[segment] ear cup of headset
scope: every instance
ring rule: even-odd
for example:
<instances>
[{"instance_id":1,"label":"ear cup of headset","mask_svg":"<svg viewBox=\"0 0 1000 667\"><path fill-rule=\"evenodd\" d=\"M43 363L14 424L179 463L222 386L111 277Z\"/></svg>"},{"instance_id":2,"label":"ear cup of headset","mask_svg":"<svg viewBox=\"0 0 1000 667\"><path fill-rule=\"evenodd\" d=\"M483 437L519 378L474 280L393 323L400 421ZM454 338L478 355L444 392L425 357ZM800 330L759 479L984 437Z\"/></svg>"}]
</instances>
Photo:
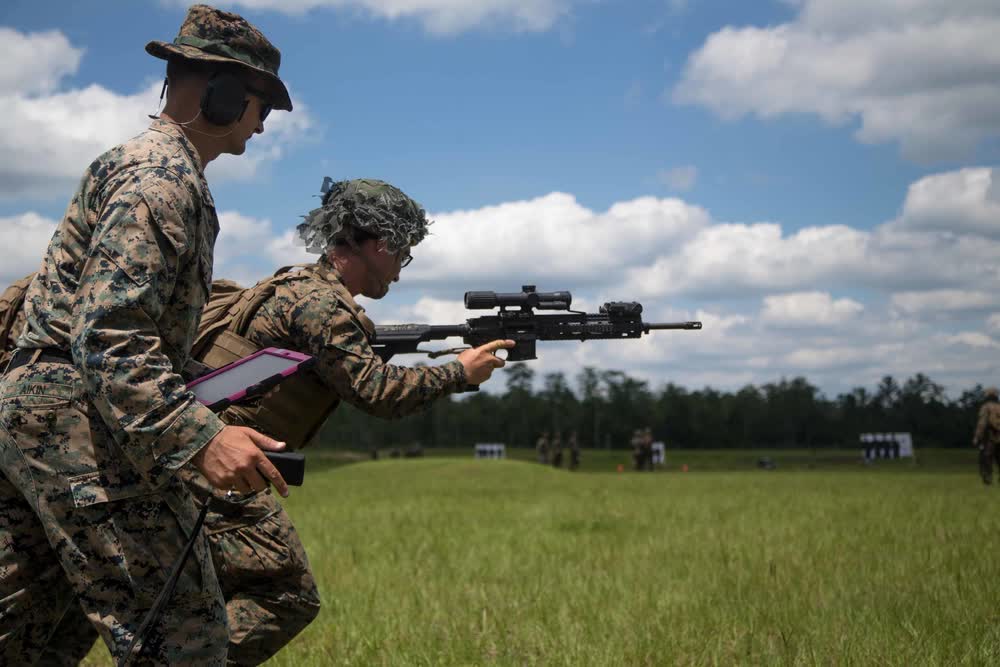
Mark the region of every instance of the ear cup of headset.
<instances>
[{"instance_id":1,"label":"ear cup of headset","mask_svg":"<svg viewBox=\"0 0 1000 667\"><path fill-rule=\"evenodd\" d=\"M241 116L245 108L246 90L245 84L236 75L226 72L220 72L210 79L202 95L200 103L202 114L208 121L216 125L226 126L238 120Z\"/></svg>"}]
</instances>

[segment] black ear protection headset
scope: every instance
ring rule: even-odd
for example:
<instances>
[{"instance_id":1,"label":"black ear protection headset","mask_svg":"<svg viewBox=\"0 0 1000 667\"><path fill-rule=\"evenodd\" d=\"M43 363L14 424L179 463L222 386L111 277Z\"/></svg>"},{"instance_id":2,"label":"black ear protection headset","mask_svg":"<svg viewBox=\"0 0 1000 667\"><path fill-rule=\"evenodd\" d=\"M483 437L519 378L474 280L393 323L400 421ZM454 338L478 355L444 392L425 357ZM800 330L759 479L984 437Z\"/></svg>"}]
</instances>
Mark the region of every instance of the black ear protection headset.
<instances>
[{"instance_id":1,"label":"black ear protection headset","mask_svg":"<svg viewBox=\"0 0 1000 667\"><path fill-rule=\"evenodd\" d=\"M201 114L214 125L227 126L242 118L248 104L247 95L247 86L239 77L230 72L221 71L214 74L207 84L200 101Z\"/></svg>"},{"instance_id":2,"label":"black ear protection headset","mask_svg":"<svg viewBox=\"0 0 1000 667\"><path fill-rule=\"evenodd\" d=\"M242 119L249 102L247 94L253 94L261 99L260 116L261 123L266 119L273 107L271 103L264 101L268 98L264 93L249 86L239 77L231 72L219 71L210 78L200 100L200 114L213 125L226 126ZM168 79L164 79L159 100L161 106L168 84ZM150 118L158 118L158 114L150 114Z\"/></svg>"}]
</instances>

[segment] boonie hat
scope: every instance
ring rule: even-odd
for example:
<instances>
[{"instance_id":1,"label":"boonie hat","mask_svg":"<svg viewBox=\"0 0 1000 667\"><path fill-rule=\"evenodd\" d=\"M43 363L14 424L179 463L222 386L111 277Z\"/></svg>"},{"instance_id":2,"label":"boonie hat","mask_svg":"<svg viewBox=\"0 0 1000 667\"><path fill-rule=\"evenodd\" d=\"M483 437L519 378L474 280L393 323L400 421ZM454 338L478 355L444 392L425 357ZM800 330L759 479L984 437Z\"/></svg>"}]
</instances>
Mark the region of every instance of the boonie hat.
<instances>
[{"instance_id":1,"label":"boonie hat","mask_svg":"<svg viewBox=\"0 0 1000 667\"><path fill-rule=\"evenodd\" d=\"M287 89L278 76L281 57L280 52L259 30L239 15L201 4L190 7L176 38L170 43L159 41L150 41L144 49L152 56L166 60L178 58L194 61L234 63L260 74L264 80L265 92L270 95L269 101L275 109L291 111L292 105Z\"/></svg>"}]
</instances>

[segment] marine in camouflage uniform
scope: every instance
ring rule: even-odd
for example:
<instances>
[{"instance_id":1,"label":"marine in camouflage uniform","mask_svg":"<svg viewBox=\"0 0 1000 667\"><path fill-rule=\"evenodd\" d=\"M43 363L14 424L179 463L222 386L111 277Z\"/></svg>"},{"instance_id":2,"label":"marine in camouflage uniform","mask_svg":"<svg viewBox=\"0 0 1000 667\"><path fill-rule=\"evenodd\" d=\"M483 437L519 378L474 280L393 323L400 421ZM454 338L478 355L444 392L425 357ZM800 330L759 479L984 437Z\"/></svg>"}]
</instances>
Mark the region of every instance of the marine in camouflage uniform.
<instances>
[{"instance_id":1,"label":"marine in camouflage uniform","mask_svg":"<svg viewBox=\"0 0 1000 667\"><path fill-rule=\"evenodd\" d=\"M563 446L560 432L555 430L550 442L550 457L553 467L561 468L563 456Z\"/></svg>"},{"instance_id":2,"label":"marine in camouflage uniform","mask_svg":"<svg viewBox=\"0 0 1000 667\"><path fill-rule=\"evenodd\" d=\"M580 461L580 449L577 432L575 430L570 432L568 439L568 445L570 452L569 470L575 470L579 467Z\"/></svg>"},{"instance_id":3,"label":"marine in camouflage uniform","mask_svg":"<svg viewBox=\"0 0 1000 667\"><path fill-rule=\"evenodd\" d=\"M289 348L315 357L315 366L288 379L261 400L227 409L221 416L227 423L250 426L283 439L291 450L305 447L342 400L380 418L400 418L425 408L435 400L466 388L468 381L465 364L458 359L438 366L411 368L383 363L370 345L375 329L338 267L340 257L362 258L363 278L372 280L362 293L379 299L407 261L409 250L425 237L428 222L422 208L397 188L378 180L361 179L335 183L325 193L322 206L308 214L298 232L309 250L323 253L316 264L281 269L273 276L244 291L228 281L217 281L193 350L194 357L213 369L267 347ZM237 504L206 487L200 493L213 496L206 524L213 556L227 602L233 653L238 651L241 664L260 662L279 650L315 617L321 603L305 551L290 519L268 491ZM503 362L490 355L492 368Z\"/></svg>"},{"instance_id":4,"label":"marine in camouflage uniform","mask_svg":"<svg viewBox=\"0 0 1000 667\"><path fill-rule=\"evenodd\" d=\"M639 471L643 469L642 448L643 435L641 429L635 429L630 440L630 444L632 451L633 470Z\"/></svg>"},{"instance_id":5,"label":"marine in camouflage uniform","mask_svg":"<svg viewBox=\"0 0 1000 667\"><path fill-rule=\"evenodd\" d=\"M540 437L536 441L536 454L538 462L544 465L549 462L549 452L550 444L548 431L543 431Z\"/></svg>"},{"instance_id":6,"label":"marine in camouflage uniform","mask_svg":"<svg viewBox=\"0 0 1000 667\"><path fill-rule=\"evenodd\" d=\"M219 148L214 154L200 150L171 117L153 122L148 131L98 157L88 168L51 241L37 276L28 288L24 306L25 326L0 388L0 664L76 662L82 656L54 648L42 657L47 643L64 641L59 622L87 618L119 661L192 531L198 509L177 472L192 459L200 460L225 425L187 391L181 375L211 285L213 244L219 229L214 204L203 173L204 164L222 152L237 152L253 132L261 131L266 100L255 94L242 108L262 118L239 116L227 144L198 144ZM226 609L206 543L202 537L180 575L173 597L136 658L141 663L223 664L227 650ZM290 109L286 91L277 76L278 51L239 16L194 5L174 46L152 41L146 50L154 55L247 66L270 86L274 108ZM167 109L184 108L179 96L171 96Z\"/></svg>"},{"instance_id":7,"label":"marine in camouflage uniform","mask_svg":"<svg viewBox=\"0 0 1000 667\"><path fill-rule=\"evenodd\" d=\"M980 471L983 482L988 485L992 483L994 461L1000 468L1000 403L998 399L1000 393L996 387L990 387L985 390L985 402L980 408L976 427L973 439L973 445L979 448L979 457Z\"/></svg>"}]
</instances>

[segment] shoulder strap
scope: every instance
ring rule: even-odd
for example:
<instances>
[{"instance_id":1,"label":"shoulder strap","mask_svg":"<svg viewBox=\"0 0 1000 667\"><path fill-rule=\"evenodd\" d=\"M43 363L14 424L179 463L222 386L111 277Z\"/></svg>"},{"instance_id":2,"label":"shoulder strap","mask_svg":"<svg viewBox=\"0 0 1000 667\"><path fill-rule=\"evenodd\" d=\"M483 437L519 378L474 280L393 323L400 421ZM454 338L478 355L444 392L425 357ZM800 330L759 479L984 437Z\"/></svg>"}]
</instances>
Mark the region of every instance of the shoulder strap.
<instances>
[{"instance_id":1,"label":"shoulder strap","mask_svg":"<svg viewBox=\"0 0 1000 667\"><path fill-rule=\"evenodd\" d=\"M213 282L212 292L204 309L198 333L192 346L191 358L199 359L221 332L229 331L243 337L250 322L264 302L273 295L278 285L307 277L308 273L304 271L292 272L298 266L287 266L281 268L271 277L259 282L251 288L243 288L234 282L224 279Z\"/></svg>"}]
</instances>

